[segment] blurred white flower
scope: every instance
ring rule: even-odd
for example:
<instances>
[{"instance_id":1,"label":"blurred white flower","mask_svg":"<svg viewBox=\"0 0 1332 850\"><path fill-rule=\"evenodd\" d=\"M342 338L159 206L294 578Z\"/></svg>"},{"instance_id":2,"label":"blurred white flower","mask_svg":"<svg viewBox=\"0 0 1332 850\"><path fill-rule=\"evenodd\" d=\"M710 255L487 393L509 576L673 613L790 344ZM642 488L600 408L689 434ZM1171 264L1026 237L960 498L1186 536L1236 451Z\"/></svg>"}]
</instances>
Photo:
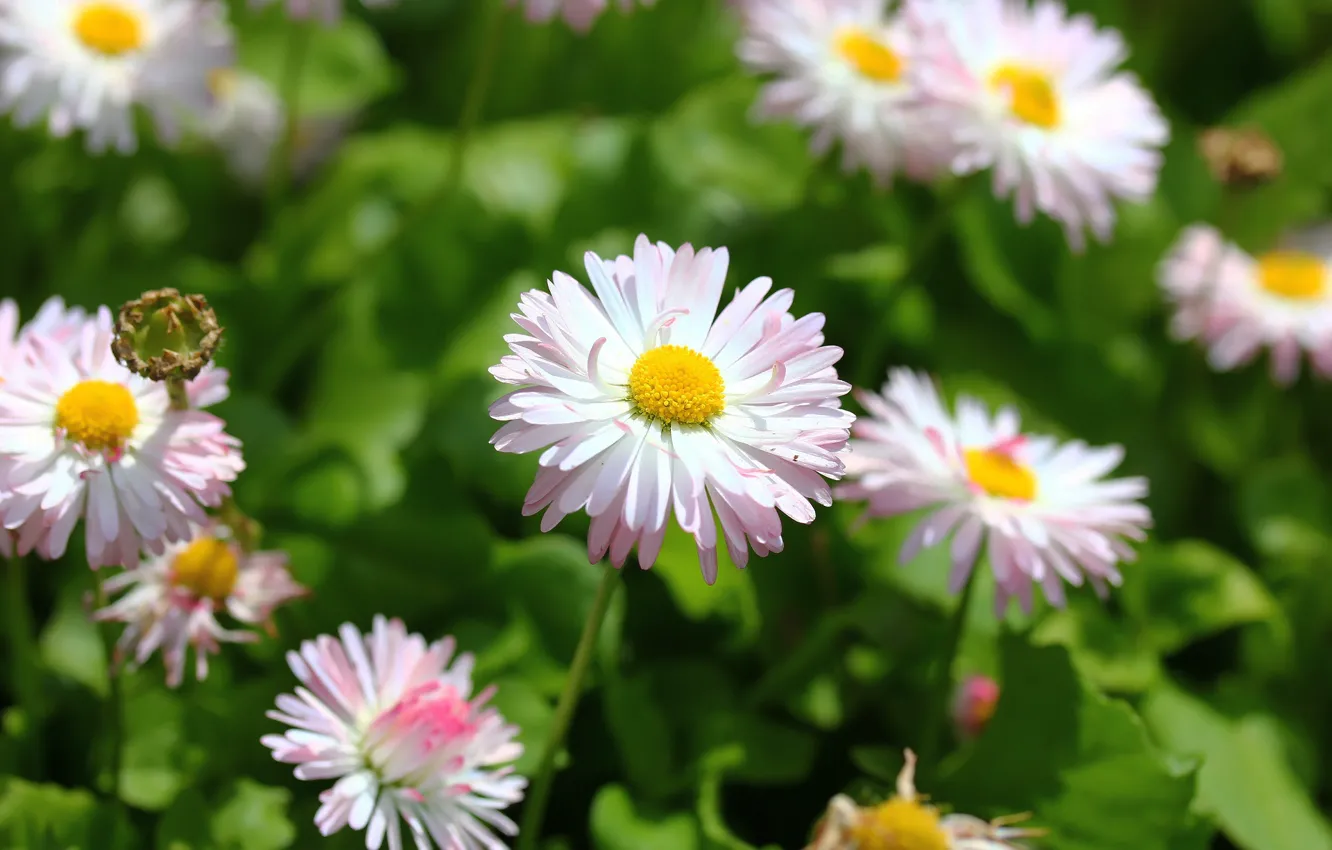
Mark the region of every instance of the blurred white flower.
<instances>
[{"instance_id":1,"label":"blurred white flower","mask_svg":"<svg viewBox=\"0 0 1332 850\"><path fill-rule=\"evenodd\" d=\"M1061 444L1051 437L1022 434L1016 410L1005 407L992 417L981 402L965 396L958 397L955 416L946 409L933 383L926 377L901 368L892 372L881 396L867 391L857 395L870 414L857 420L846 465L850 483L837 488L838 498L865 500L869 517L895 516L929 507L932 512L921 520L902 546L900 561L908 563L925 547L940 545L951 536L950 590L958 593L966 583L983 546L997 582L996 611L1001 616L1013 596L1029 611L1033 600L1032 585L1038 582L1052 605L1065 603L1063 581L1079 587L1087 577L1100 594L1122 581L1116 563L1137 558L1125 539L1142 540L1151 522L1150 511L1138 501L1147 494L1146 478L1103 479L1124 457L1121 446L1093 448L1079 441Z\"/></svg>"},{"instance_id":2,"label":"blurred white flower","mask_svg":"<svg viewBox=\"0 0 1332 850\"><path fill-rule=\"evenodd\" d=\"M1254 257L1228 241L1214 227L1198 224L1185 229L1163 261L1158 272L1159 283L1176 310L1171 328L1177 339L1198 339L1207 347L1209 364L1218 371L1229 371L1253 360L1265 347L1271 350L1271 374L1276 383L1289 384L1298 377L1302 352L1308 354L1317 373L1332 378L1332 224L1308 228L1289 235L1277 249Z\"/></svg>"},{"instance_id":3,"label":"blurred white flower","mask_svg":"<svg viewBox=\"0 0 1332 850\"><path fill-rule=\"evenodd\" d=\"M746 0L735 4L744 26L737 54L754 71L775 76L763 87L755 112L764 119L787 118L814 129L811 146L816 156L826 153L836 141L842 143L844 168L867 167L878 183L885 184L903 167L912 179L926 180L936 176L945 164L937 130L930 122L932 113L922 110L917 88L908 69L918 61L916 40L902 16L890 11L887 0Z\"/></svg>"},{"instance_id":4,"label":"blurred white flower","mask_svg":"<svg viewBox=\"0 0 1332 850\"><path fill-rule=\"evenodd\" d=\"M561 14L569 26L578 31L584 32L590 29L595 20L608 8L613 0L510 0L511 4L520 3L525 6L527 18L534 22L546 22ZM617 0L619 8L627 12L633 8L636 2L646 6L653 5L657 0Z\"/></svg>"},{"instance_id":5,"label":"blurred white flower","mask_svg":"<svg viewBox=\"0 0 1332 850\"><path fill-rule=\"evenodd\" d=\"M993 168L993 189L1000 198L1015 195L1017 219L1027 224L1038 209L1061 223L1071 247L1081 251L1086 227L1102 242L1110 238L1115 220L1114 199L1145 202L1155 191L1169 129L1152 98L1132 75L1119 69L1128 49L1117 31L1098 28L1087 14L1070 15L1057 0L908 0L907 11L922 38L920 59L910 69L952 148L952 169L960 174Z\"/></svg>"},{"instance_id":6,"label":"blurred white flower","mask_svg":"<svg viewBox=\"0 0 1332 850\"><path fill-rule=\"evenodd\" d=\"M340 19L343 11L343 0L286 0L287 13L291 18L298 20L316 18L329 25L337 23ZM370 8L392 6L399 0L362 0L363 5ZM250 5L257 8L270 5L278 0L250 0Z\"/></svg>"},{"instance_id":7,"label":"blurred white flower","mask_svg":"<svg viewBox=\"0 0 1332 850\"><path fill-rule=\"evenodd\" d=\"M215 71L209 81L213 99L212 107L204 116L201 127L203 133L224 155L231 171L242 182L252 185L263 183L286 126L285 109L280 98L271 86L259 76L241 70L228 68Z\"/></svg>"},{"instance_id":8,"label":"blurred white flower","mask_svg":"<svg viewBox=\"0 0 1332 850\"><path fill-rule=\"evenodd\" d=\"M180 122L201 116L209 105L208 75L233 61L232 34L225 20L226 6L211 0L13 0L0 4L0 109L10 114L18 126L30 126L45 117L50 133L61 138L78 129L87 133L87 148L96 153L111 147L128 154L137 147L133 106L144 105L153 116L160 141L171 143L178 139Z\"/></svg>"}]
</instances>

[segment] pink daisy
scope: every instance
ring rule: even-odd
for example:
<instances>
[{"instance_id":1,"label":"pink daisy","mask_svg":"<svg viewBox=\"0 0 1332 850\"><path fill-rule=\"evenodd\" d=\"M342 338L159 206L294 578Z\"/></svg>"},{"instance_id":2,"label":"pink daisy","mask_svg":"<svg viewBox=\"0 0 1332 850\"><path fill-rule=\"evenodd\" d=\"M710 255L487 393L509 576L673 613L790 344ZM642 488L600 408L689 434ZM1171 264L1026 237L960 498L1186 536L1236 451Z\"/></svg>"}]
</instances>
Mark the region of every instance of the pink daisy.
<instances>
[{"instance_id":1,"label":"pink daisy","mask_svg":"<svg viewBox=\"0 0 1332 850\"><path fill-rule=\"evenodd\" d=\"M117 645L117 656L128 655L137 667L161 647L169 687L177 687L182 680L187 647L195 647L197 680L204 680L208 671L208 653L218 653L221 642L254 642L259 634L250 628L226 629L217 618L223 611L243 626L266 625L271 632L271 613L279 606L308 592L291 578L285 553L277 551L244 552L224 525L212 524L197 528L191 541L170 544L161 555L146 558L140 565L104 581L101 587L110 595L129 589L122 597L94 614L95 620L127 623Z\"/></svg>"},{"instance_id":2,"label":"pink daisy","mask_svg":"<svg viewBox=\"0 0 1332 850\"><path fill-rule=\"evenodd\" d=\"M486 704L494 692L493 686L473 696L471 654L454 655L455 641L450 637L428 645L419 634L408 634L401 621L375 617L371 633L363 635L349 623L340 627L338 639L323 635L288 654L288 663L303 686L277 698L277 709L267 716L293 727L282 735L264 735L262 742L279 762L295 764L295 777L304 780L337 780L322 796L314 823L325 837L345 827L366 831L366 848L378 850L387 838L389 850L402 850L404 822L418 850L501 850L505 846L491 830L514 836L518 826L500 811L521 799L527 780L513 774L510 763L522 755L523 746L514 740L519 730Z\"/></svg>"},{"instance_id":3,"label":"pink daisy","mask_svg":"<svg viewBox=\"0 0 1332 850\"><path fill-rule=\"evenodd\" d=\"M839 478L852 414L841 409L839 397L850 390L833 369L843 351L823 344L823 315L792 316L793 290L770 291L773 282L765 276L750 283L718 314L728 263L727 250L673 248L638 237L633 255L607 261L589 251L584 262L595 296L568 275L556 271L546 290L526 292L514 317L523 332L505 337L513 352L490 370L500 381L521 387L492 404L491 416L506 423L491 440L500 451L520 453L542 450L538 474L522 508L526 516L545 510L540 527L548 532L570 513L585 509L592 518L588 550L594 564L609 552L613 564L621 567L636 544L641 567L652 567L662 544L670 513L695 539L705 580L711 585L717 575L717 516L732 562L744 568L751 547L760 557L783 549L780 513L804 524L814 520L814 503L831 504L830 478Z\"/></svg>"},{"instance_id":4,"label":"pink daisy","mask_svg":"<svg viewBox=\"0 0 1332 850\"><path fill-rule=\"evenodd\" d=\"M983 545L997 582L996 610L1000 616L1014 596L1030 611L1033 583L1039 583L1051 604L1064 604L1063 581L1078 587L1086 577L1100 593L1122 581L1116 563L1137 557L1125 540L1142 540L1151 522L1150 511L1138 501L1147 494L1146 478L1103 479L1124 457L1121 446L1094 448L1080 442L1060 443L1051 437L1022 434L1016 410L1005 407L992 417L981 402L963 395L957 399L956 414L948 412L930 379L901 368L892 372L881 396L867 391L857 396L871 415L857 422L847 465L852 482L838 488L838 498L867 501L867 517L895 516L927 508L931 511L916 527L902 547L899 560L908 564L925 547L938 545L951 536L952 571L948 581L954 593L964 588Z\"/></svg>"},{"instance_id":5,"label":"pink daisy","mask_svg":"<svg viewBox=\"0 0 1332 850\"><path fill-rule=\"evenodd\" d=\"M510 4L521 3L525 6L527 18L534 22L546 22L561 14L569 26L578 31L587 32L595 21L607 8L613 0L510 0ZM619 0L618 5L621 10L628 12L634 7L636 0ZM643 6L652 6L657 0L638 0Z\"/></svg>"},{"instance_id":6,"label":"pink daisy","mask_svg":"<svg viewBox=\"0 0 1332 850\"><path fill-rule=\"evenodd\" d=\"M1209 364L1218 371L1228 371L1252 361L1264 348L1270 349L1272 380L1287 385L1298 377L1302 353L1307 352L1317 373L1332 378L1332 226L1325 225L1293 233L1278 248L1255 257L1226 241L1214 227L1198 224L1185 230L1160 266L1159 283L1176 310L1172 323L1172 334L1179 339L1198 339L1207 347Z\"/></svg>"},{"instance_id":7,"label":"pink daisy","mask_svg":"<svg viewBox=\"0 0 1332 850\"><path fill-rule=\"evenodd\" d=\"M111 318L104 307L96 318L88 320L73 341L63 345L37 335L31 341L31 359L15 368L0 387L0 525L17 532L21 553L36 549L46 559L62 555L78 519L86 518L86 550L90 565L137 564L141 548L161 554L166 543L190 539L193 524L207 521L201 505L218 506L244 466L238 441L225 433L223 421L205 412L170 410L165 386L142 379L120 366L110 354ZM225 393L214 384L199 395L214 398Z\"/></svg>"},{"instance_id":8,"label":"pink daisy","mask_svg":"<svg viewBox=\"0 0 1332 850\"><path fill-rule=\"evenodd\" d=\"M1117 31L1098 28L1088 15L1070 15L1057 0L973 0L912 0L906 8L924 37L923 59L912 65L914 77L940 125L949 128L954 149L953 170L960 175L992 167L994 191L1000 198L1014 195L1018 220L1027 224L1038 209L1061 223L1072 247L1082 249L1086 227L1101 241L1109 240L1115 220L1114 199L1144 202L1154 194L1169 129L1153 100L1132 75L1120 70L1128 49Z\"/></svg>"}]
</instances>

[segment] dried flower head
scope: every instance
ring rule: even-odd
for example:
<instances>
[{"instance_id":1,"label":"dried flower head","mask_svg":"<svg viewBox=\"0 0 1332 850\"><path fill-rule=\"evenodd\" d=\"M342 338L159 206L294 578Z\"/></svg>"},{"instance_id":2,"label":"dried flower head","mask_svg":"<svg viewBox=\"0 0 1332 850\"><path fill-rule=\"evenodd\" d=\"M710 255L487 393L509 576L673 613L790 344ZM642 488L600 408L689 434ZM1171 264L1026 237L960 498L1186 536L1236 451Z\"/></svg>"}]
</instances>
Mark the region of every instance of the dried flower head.
<instances>
[{"instance_id":1,"label":"dried flower head","mask_svg":"<svg viewBox=\"0 0 1332 850\"><path fill-rule=\"evenodd\" d=\"M116 359L127 368L143 377L156 381L166 381L170 379L191 380L210 362L221 341L223 330L204 296L199 294L183 295L173 287L146 292L139 298L125 303L119 310L112 347Z\"/></svg>"},{"instance_id":2,"label":"dried flower head","mask_svg":"<svg viewBox=\"0 0 1332 850\"><path fill-rule=\"evenodd\" d=\"M1212 127L1200 134L1198 141L1199 150L1214 178L1223 185L1241 188L1250 188L1270 182L1281 175L1284 163L1283 153L1272 138L1257 127L1230 128L1226 127Z\"/></svg>"}]
</instances>

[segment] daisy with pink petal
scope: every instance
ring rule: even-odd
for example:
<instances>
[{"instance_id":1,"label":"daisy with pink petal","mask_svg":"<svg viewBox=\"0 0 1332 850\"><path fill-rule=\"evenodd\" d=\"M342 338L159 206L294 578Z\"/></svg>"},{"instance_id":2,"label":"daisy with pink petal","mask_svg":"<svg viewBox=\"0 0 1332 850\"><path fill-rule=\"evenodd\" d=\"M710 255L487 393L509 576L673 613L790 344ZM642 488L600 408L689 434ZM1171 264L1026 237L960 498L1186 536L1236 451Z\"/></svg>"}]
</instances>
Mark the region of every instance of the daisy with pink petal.
<instances>
[{"instance_id":1,"label":"daisy with pink petal","mask_svg":"<svg viewBox=\"0 0 1332 850\"><path fill-rule=\"evenodd\" d=\"M1302 230L1288 236L1279 247L1254 257L1225 239L1214 227L1199 224L1187 228L1159 267L1159 283L1176 310L1170 327L1177 340L1197 339L1208 348L1208 363L1217 371L1229 371L1250 362L1263 350L1269 348L1271 376L1278 384L1291 384L1299 375L1301 359L1307 353L1316 372L1325 378L1332 376L1332 224Z\"/></svg>"},{"instance_id":2,"label":"daisy with pink petal","mask_svg":"<svg viewBox=\"0 0 1332 850\"><path fill-rule=\"evenodd\" d=\"M1051 605L1064 605L1064 582L1079 587L1087 578L1101 595L1122 580L1116 564L1137 557L1126 541L1144 539L1152 517L1140 500L1147 495L1146 478L1104 479L1123 458L1121 446L1094 448L1080 442L1060 443L1051 437L1023 434L1017 412L1006 406L992 416L978 400L959 395L955 414L948 412L930 379L902 368L892 372L882 395L866 392L857 395L871 415L857 422L847 465L851 482L838 488L838 498L866 501L868 517L891 517L923 509L931 511L911 532L900 552L901 563L910 563L923 548L940 545L951 537L950 589L956 593L964 587L983 548L997 582L996 611L1001 616L1014 596L1030 612L1033 584L1039 584Z\"/></svg>"},{"instance_id":3,"label":"daisy with pink petal","mask_svg":"<svg viewBox=\"0 0 1332 850\"><path fill-rule=\"evenodd\" d=\"M812 152L820 157L840 141L846 171L866 166L879 184L886 185L903 168L912 179L925 180L936 176L947 163L940 155L942 138L931 123L931 113L923 109L918 89L908 71L918 60L917 41L904 19L883 0L747 0L736 4L743 26L737 54L751 70L774 77L762 89L755 114L762 119L789 119L813 129Z\"/></svg>"},{"instance_id":4,"label":"daisy with pink petal","mask_svg":"<svg viewBox=\"0 0 1332 850\"><path fill-rule=\"evenodd\" d=\"M584 260L593 293L562 271L555 273L547 288L523 294L515 319L522 332L506 336L512 352L490 371L499 381L520 387L491 406L491 417L506 423L491 440L500 451L522 453L540 450L539 471L522 508L526 516L545 510L540 527L547 532L569 514L585 509L591 519L588 554L594 564L607 554L618 568L637 545L639 566L650 569L659 554L670 516L695 539L705 580L711 585L717 577L718 519L730 558L743 569L751 549L760 556L783 550L781 513L803 524L814 520L814 503L831 504L830 480L843 475L842 451L854 416L841 408L840 397L850 390L833 368L843 350L823 344L823 314L792 315L793 290L771 292L772 280L763 276L746 285L718 315L729 259L726 250L674 248L639 237L633 255L606 261L590 251Z\"/></svg>"},{"instance_id":5,"label":"daisy with pink petal","mask_svg":"<svg viewBox=\"0 0 1332 850\"><path fill-rule=\"evenodd\" d=\"M190 542L170 544L164 552L101 583L104 591L112 597L125 590L125 594L93 615L94 620L124 622L126 627L117 643L117 660L126 655L136 668L160 649L167 672L167 684L174 689L182 681L188 647L195 647L195 677L202 681L208 673L208 654L219 652L221 642L255 642L260 635L251 627L263 625L272 633L271 614L277 607L309 592L291 578L285 553L277 551L244 552L226 526L212 523L197 528ZM225 613L242 627L228 630L218 618Z\"/></svg>"},{"instance_id":6,"label":"daisy with pink petal","mask_svg":"<svg viewBox=\"0 0 1332 850\"><path fill-rule=\"evenodd\" d=\"M277 698L277 709L267 716L293 727L282 735L264 735L262 742L279 762L295 764L295 777L304 780L336 780L323 794L314 823L325 837L346 827L366 831L366 848L402 850L404 829L419 850L501 850L506 845L493 834L515 835L518 827L501 810L521 800L527 780L513 774L511 763L521 755L524 747L515 740L519 730L486 704L495 691L493 686L473 696L471 654L454 655L455 641L450 637L428 645L419 634L408 634L402 622L375 616L371 632L364 635L349 623L339 628L339 637L321 636L288 655L288 662L302 686Z\"/></svg>"},{"instance_id":7,"label":"daisy with pink petal","mask_svg":"<svg viewBox=\"0 0 1332 850\"><path fill-rule=\"evenodd\" d=\"M594 22L611 4L613 0L510 0L511 4L518 3L524 6L528 20L535 22L547 22L558 16L562 16L569 26L576 31L583 32L589 31ZM653 5L657 0L616 0L618 7L625 12L631 11L637 3L647 7Z\"/></svg>"},{"instance_id":8,"label":"daisy with pink petal","mask_svg":"<svg viewBox=\"0 0 1332 850\"><path fill-rule=\"evenodd\" d=\"M911 0L906 9L922 37L921 60L911 65L913 76L940 125L949 129L953 169L958 175L992 168L994 192L1000 197L1014 196L1018 221L1027 224L1038 210L1060 222L1073 249L1082 250L1086 228L1102 241L1110 239L1115 221L1115 200L1145 202L1154 194L1170 129L1153 100L1132 74L1119 69L1129 52L1119 32L1100 28L1085 14L1071 15L1058 0Z\"/></svg>"},{"instance_id":9,"label":"daisy with pink petal","mask_svg":"<svg viewBox=\"0 0 1332 850\"><path fill-rule=\"evenodd\" d=\"M44 558L60 557L78 520L85 519L86 553L91 566L138 563L140 549L160 553L166 544L190 539L193 524L206 522L203 506L217 506L230 492L229 485L244 468L239 441L225 433L223 421L205 412L170 410L166 386L142 379L120 366L111 355L111 314L103 307L68 344L60 344L40 335L32 338L29 361L16 365L0 386L0 526L17 532L21 553L37 550Z\"/></svg>"}]
</instances>

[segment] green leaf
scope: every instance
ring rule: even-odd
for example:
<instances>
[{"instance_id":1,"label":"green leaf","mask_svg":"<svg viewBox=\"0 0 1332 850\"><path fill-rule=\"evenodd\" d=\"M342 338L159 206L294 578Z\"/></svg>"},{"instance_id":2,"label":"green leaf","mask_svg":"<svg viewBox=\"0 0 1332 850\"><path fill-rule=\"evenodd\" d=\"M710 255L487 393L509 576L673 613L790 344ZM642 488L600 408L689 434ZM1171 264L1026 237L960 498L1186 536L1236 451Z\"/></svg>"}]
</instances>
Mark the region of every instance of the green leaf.
<instances>
[{"instance_id":1,"label":"green leaf","mask_svg":"<svg viewBox=\"0 0 1332 850\"><path fill-rule=\"evenodd\" d=\"M1220 714L1201 701L1164 682L1143 702L1142 713L1158 739L1178 754L1203 758L1198 777L1197 810L1215 820L1234 843L1245 850L1327 850L1332 847L1332 827L1319 813L1307 790L1295 777L1279 743L1269 734L1270 725L1262 715L1252 714L1235 719Z\"/></svg>"},{"instance_id":2,"label":"green leaf","mask_svg":"<svg viewBox=\"0 0 1332 850\"><path fill-rule=\"evenodd\" d=\"M1321 557L1327 550L1329 542L1326 521L1330 500L1323 474L1304 457L1293 457L1252 467L1241 483L1238 501L1240 519L1252 543L1263 554L1271 559L1312 558Z\"/></svg>"},{"instance_id":3,"label":"green leaf","mask_svg":"<svg viewBox=\"0 0 1332 850\"><path fill-rule=\"evenodd\" d=\"M678 748L660 701L654 693L651 680L640 676L608 675L603 692L603 703L609 728L628 779L633 786L649 796L660 794L677 772L675 754Z\"/></svg>"},{"instance_id":4,"label":"green leaf","mask_svg":"<svg viewBox=\"0 0 1332 850\"><path fill-rule=\"evenodd\" d=\"M749 570L740 570L734 567L723 546L718 553L718 579L712 586L707 585L700 571L697 547L692 537L671 523L658 558L652 569L653 574L662 579L681 613L690 619L697 621L716 616L732 621L736 626L735 641L742 643L752 642L761 625L761 614ZM751 560L751 568L762 568L758 565Z\"/></svg>"},{"instance_id":5,"label":"green leaf","mask_svg":"<svg viewBox=\"0 0 1332 850\"><path fill-rule=\"evenodd\" d=\"M211 834L219 850L282 850L293 843L297 831L286 814L292 793L284 788L266 786L247 779L239 779L230 799L215 812L211 820Z\"/></svg>"},{"instance_id":6,"label":"green leaf","mask_svg":"<svg viewBox=\"0 0 1332 850\"><path fill-rule=\"evenodd\" d=\"M1079 679L1066 650L1059 647L1035 647L1012 635L1001 642L1002 694L994 718L968 758L933 796L952 803L958 811L984 816L1026 811L1035 812L1034 824L1051 829L1050 846L1068 850L1102 850L1109 847L1132 847L1138 850L1174 850L1174 837L1191 828L1189 807L1194 791L1192 777L1178 774L1152 746L1139 719L1125 703L1106 699Z\"/></svg>"},{"instance_id":7,"label":"green leaf","mask_svg":"<svg viewBox=\"0 0 1332 850\"><path fill-rule=\"evenodd\" d=\"M168 807L179 791L186 785L187 779L182 768L184 708L179 698L156 683L149 684L144 677L138 677L130 693L126 693L123 710L125 729L119 784L121 799L139 808L158 810Z\"/></svg>"},{"instance_id":8,"label":"green leaf","mask_svg":"<svg viewBox=\"0 0 1332 850\"><path fill-rule=\"evenodd\" d=\"M540 632L542 646L555 658L565 664L571 660L604 570L613 569L609 564L594 565L589 563L584 543L562 534L543 534L515 543L498 542L495 554L495 570L501 577L506 595L521 606Z\"/></svg>"},{"instance_id":9,"label":"green leaf","mask_svg":"<svg viewBox=\"0 0 1332 850\"><path fill-rule=\"evenodd\" d=\"M136 850L140 847L123 808L100 801L85 789L68 789L52 784L37 784L15 777L0 778L0 845L9 850Z\"/></svg>"},{"instance_id":10,"label":"green leaf","mask_svg":"<svg viewBox=\"0 0 1332 850\"><path fill-rule=\"evenodd\" d=\"M1032 641L1039 645L1058 644L1068 649L1079 673L1098 687L1118 693L1136 693L1148 689L1161 674L1162 670L1157 653L1143 632L1145 627L1141 622L1112 617L1100 601L1080 595L1072 599L1067 609L1052 611L1032 632Z\"/></svg>"},{"instance_id":11,"label":"green leaf","mask_svg":"<svg viewBox=\"0 0 1332 850\"><path fill-rule=\"evenodd\" d=\"M63 586L55 611L41 633L39 649L43 663L50 671L67 677L90 689L97 696L105 698L109 691L108 662L104 645L97 626L90 620L83 598L81 583L69 582Z\"/></svg>"},{"instance_id":12,"label":"green leaf","mask_svg":"<svg viewBox=\"0 0 1332 850\"><path fill-rule=\"evenodd\" d=\"M593 801L590 814L590 827L595 847L599 850L699 850L700 844L697 824L694 815L683 813L658 816L639 813L626 788L618 785L606 785L598 791Z\"/></svg>"},{"instance_id":13,"label":"green leaf","mask_svg":"<svg viewBox=\"0 0 1332 850\"><path fill-rule=\"evenodd\" d=\"M818 741L812 732L747 712L720 712L709 717L700 731L700 748L708 751L727 746L737 746L743 750L744 759L728 769L728 774L737 780L753 785L787 785L797 783L806 777L812 767L817 751Z\"/></svg>"}]
</instances>

